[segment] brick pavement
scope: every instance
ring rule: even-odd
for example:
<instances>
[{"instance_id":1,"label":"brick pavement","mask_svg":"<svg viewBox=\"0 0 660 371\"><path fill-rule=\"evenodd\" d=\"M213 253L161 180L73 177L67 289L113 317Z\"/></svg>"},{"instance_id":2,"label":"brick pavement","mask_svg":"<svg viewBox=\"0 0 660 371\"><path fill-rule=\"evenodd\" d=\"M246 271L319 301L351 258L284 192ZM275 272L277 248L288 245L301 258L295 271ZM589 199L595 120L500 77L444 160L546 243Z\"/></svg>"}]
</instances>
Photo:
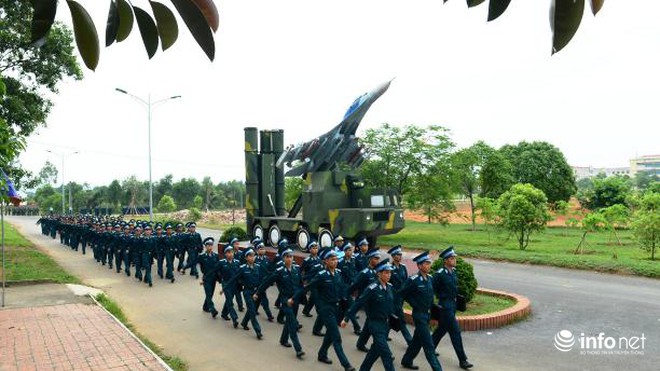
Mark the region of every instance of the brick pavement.
<instances>
[{"instance_id":1,"label":"brick pavement","mask_svg":"<svg viewBox=\"0 0 660 371\"><path fill-rule=\"evenodd\" d=\"M96 305L78 304L66 304L38 307L31 307L0 310L0 370L150 370L169 370L166 366L137 340L131 333L102 308Z\"/></svg>"}]
</instances>

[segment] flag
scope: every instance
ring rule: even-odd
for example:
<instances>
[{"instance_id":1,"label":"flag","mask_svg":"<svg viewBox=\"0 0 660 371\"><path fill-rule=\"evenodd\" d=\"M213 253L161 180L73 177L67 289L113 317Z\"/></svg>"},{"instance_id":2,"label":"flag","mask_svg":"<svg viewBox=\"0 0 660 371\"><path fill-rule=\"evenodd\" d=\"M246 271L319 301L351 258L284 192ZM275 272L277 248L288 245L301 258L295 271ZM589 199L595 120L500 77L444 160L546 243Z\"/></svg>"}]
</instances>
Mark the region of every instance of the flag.
<instances>
[{"instance_id":1,"label":"flag","mask_svg":"<svg viewBox=\"0 0 660 371\"><path fill-rule=\"evenodd\" d=\"M19 205L21 201L21 197L15 189L13 184L9 178L4 171L5 170L0 169L5 182L6 186L2 187L2 195L4 196L6 195L11 203L15 206Z\"/></svg>"}]
</instances>

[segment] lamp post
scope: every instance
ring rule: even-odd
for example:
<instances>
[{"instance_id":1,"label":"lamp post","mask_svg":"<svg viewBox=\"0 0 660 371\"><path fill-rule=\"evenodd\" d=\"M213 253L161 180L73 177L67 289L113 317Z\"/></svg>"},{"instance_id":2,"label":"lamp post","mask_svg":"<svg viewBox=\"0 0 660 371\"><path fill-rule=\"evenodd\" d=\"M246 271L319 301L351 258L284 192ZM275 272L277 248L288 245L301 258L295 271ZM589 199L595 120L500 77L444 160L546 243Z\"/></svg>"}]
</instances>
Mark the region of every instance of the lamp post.
<instances>
[{"instance_id":1,"label":"lamp post","mask_svg":"<svg viewBox=\"0 0 660 371\"><path fill-rule=\"evenodd\" d=\"M61 163L62 161L61 170L61 185L62 207L62 215L66 215L65 208L65 201L64 180L64 161L66 156L74 155L79 153L79 151L76 151L68 153L57 153L51 150L47 150L47 152L61 156ZM71 194L70 197L71 199Z\"/></svg>"},{"instance_id":2,"label":"lamp post","mask_svg":"<svg viewBox=\"0 0 660 371\"><path fill-rule=\"evenodd\" d=\"M148 114L148 160L149 182L149 209L150 221L153 221L153 193L152 172L151 149L151 131L152 109L155 105L174 99L181 98L181 96L179 95L172 96L158 100L154 102L151 101L151 94L149 94L146 101L143 99L135 95L130 93L123 89L115 88L115 90L119 92L127 95L133 98L137 101L142 104L147 108Z\"/></svg>"}]
</instances>

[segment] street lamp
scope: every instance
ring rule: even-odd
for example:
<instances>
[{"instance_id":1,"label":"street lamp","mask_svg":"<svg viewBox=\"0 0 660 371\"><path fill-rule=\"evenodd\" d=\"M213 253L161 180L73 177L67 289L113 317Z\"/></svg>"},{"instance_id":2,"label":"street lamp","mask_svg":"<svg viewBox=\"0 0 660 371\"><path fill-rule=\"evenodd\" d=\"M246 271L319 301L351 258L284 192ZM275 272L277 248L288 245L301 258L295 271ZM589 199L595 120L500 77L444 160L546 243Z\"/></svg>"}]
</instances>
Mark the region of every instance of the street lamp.
<instances>
[{"instance_id":1,"label":"street lamp","mask_svg":"<svg viewBox=\"0 0 660 371\"><path fill-rule=\"evenodd\" d=\"M130 93L123 89L115 88L115 90L121 93L128 95L147 107L148 115L148 157L149 179L149 207L150 221L153 221L153 193L152 172L151 149L151 127L152 107L158 104L174 99L181 98L181 96L177 95L161 99L154 102L151 101L151 94L149 94L146 101L143 99L135 95Z\"/></svg>"},{"instance_id":2,"label":"street lamp","mask_svg":"<svg viewBox=\"0 0 660 371\"><path fill-rule=\"evenodd\" d=\"M64 181L64 160L66 156L74 155L79 153L79 151L76 151L68 153L57 153L51 150L47 150L47 152L57 155L60 155L62 163L61 168L61 180L62 208L62 215L65 215L65 202ZM71 202L71 194L70 196L70 204Z\"/></svg>"}]
</instances>

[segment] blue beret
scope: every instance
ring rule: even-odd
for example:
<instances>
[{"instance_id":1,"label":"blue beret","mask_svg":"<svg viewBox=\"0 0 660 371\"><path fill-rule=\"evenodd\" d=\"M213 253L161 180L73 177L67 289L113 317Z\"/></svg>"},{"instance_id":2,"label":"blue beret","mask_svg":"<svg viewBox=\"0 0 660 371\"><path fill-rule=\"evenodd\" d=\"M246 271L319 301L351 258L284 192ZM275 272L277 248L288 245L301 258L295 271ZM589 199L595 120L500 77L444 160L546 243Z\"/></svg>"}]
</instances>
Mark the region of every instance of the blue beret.
<instances>
[{"instance_id":1,"label":"blue beret","mask_svg":"<svg viewBox=\"0 0 660 371\"><path fill-rule=\"evenodd\" d=\"M401 255L402 253L402 247L401 245L397 245L388 250L388 254L391 255Z\"/></svg>"},{"instance_id":2,"label":"blue beret","mask_svg":"<svg viewBox=\"0 0 660 371\"><path fill-rule=\"evenodd\" d=\"M196 228L196 223L192 222L190 223L189 223L188 227L192 228Z\"/></svg>"},{"instance_id":3,"label":"blue beret","mask_svg":"<svg viewBox=\"0 0 660 371\"><path fill-rule=\"evenodd\" d=\"M386 258L378 263L374 268L376 272L379 272L384 270L388 270L390 271L394 269L390 263L389 265L389 258Z\"/></svg>"},{"instance_id":4,"label":"blue beret","mask_svg":"<svg viewBox=\"0 0 660 371\"><path fill-rule=\"evenodd\" d=\"M171 224L166 224L165 229L171 229L172 228Z\"/></svg>"},{"instance_id":5,"label":"blue beret","mask_svg":"<svg viewBox=\"0 0 660 371\"><path fill-rule=\"evenodd\" d=\"M177 229L178 227L182 227L184 225L181 223L177 223L176 225Z\"/></svg>"},{"instance_id":6,"label":"blue beret","mask_svg":"<svg viewBox=\"0 0 660 371\"><path fill-rule=\"evenodd\" d=\"M233 251L233 247L230 245L226 245L224 248L223 252L225 253L231 250L232 251Z\"/></svg>"},{"instance_id":7,"label":"blue beret","mask_svg":"<svg viewBox=\"0 0 660 371\"><path fill-rule=\"evenodd\" d=\"M457 255L454 250L454 248L453 246L449 246L448 248L444 250L440 253L440 256L442 259L446 259L453 256L457 256Z\"/></svg>"},{"instance_id":8,"label":"blue beret","mask_svg":"<svg viewBox=\"0 0 660 371\"><path fill-rule=\"evenodd\" d=\"M353 248L353 245L349 242L347 242L342 248L343 251L345 251L349 249L349 248Z\"/></svg>"},{"instance_id":9,"label":"blue beret","mask_svg":"<svg viewBox=\"0 0 660 371\"><path fill-rule=\"evenodd\" d=\"M379 251L378 248L370 248L365 254L365 258L370 259L368 258L380 257Z\"/></svg>"},{"instance_id":10,"label":"blue beret","mask_svg":"<svg viewBox=\"0 0 660 371\"><path fill-rule=\"evenodd\" d=\"M124 224L123 229L129 229L130 228L129 225L125 225Z\"/></svg>"},{"instance_id":11,"label":"blue beret","mask_svg":"<svg viewBox=\"0 0 660 371\"><path fill-rule=\"evenodd\" d=\"M258 249L265 248L265 245L263 241L259 240L254 244L254 247Z\"/></svg>"},{"instance_id":12,"label":"blue beret","mask_svg":"<svg viewBox=\"0 0 660 371\"><path fill-rule=\"evenodd\" d=\"M249 242L254 246L256 246L259 241L261 241L261 238L257 236L256 236Z\"/></svg>"},{"instance_id":13,"label":"blue beret","mask_svg":"<svg viewBox=\"0 0 660 371\"><path fill-rule=\"evenodd\" d=\"M340 235L339 235L334 238L334 242L340 241L344 241L344 238Z\"/></svg>"},{"instance_id":14,"label":"blue beret","mask_svg":"<svg viewBox=\"0 0 660 371\"><path fill-rule=\"evenodd\" d=\"M213 245L214 241L214 238L212 237L208 237L204 239L203 244L206 245Z\"/></svg>"},{"instance_id":15,"label":"blue beret","mask_svg":"<svg viewBox=\"0 0 660 371\"><path fill-rule=\"evenodd\" d=\"M114 227L115 228L120 228L120 225L119 224L115 224Z\"/></svg>"},{"instance_id":16,"label":"blue beret","mask_svg":"<svg viewBox=\"0 0 660 371\"><path fill-rule=\"evenodd\" d=\"M152 227L149 225L147 225L143 228L146 230L152 230Z\"/></svg>"},{"instance_id":17,"label":"blue beret","mask_svg":"<svg viewBox=\"0 0 660 371\"><path fill-rule=\"evenodd\" d=\"M287 255L291 255L293 254L293 250L292 250L288 248L286 249L281 252L281 256L283 257Z\"/></svg>"},{"instance_id":18,"label":"blue beret","mask_svg":"<svg viewBox=\"0 0 660 371\"><path fill-rule=\"evenodd\" d=\"M278 242L278 247L288 247L289 243L287 239L283 239Z\"/></svg>"},{"instance_id":19,"label":"blue beret","mask_svg":"<svg viewBox=\"0 0 660 371\"><path fill-rule=\"evenodd\" d=\"M429 256L429 255L428 251L426 251L413 258L413 261L418 264L425 263L423 262L429 261L429 263L432 259Z\"/></svg>"},{"instance_id":20,"label":"blue beret","mask_svg":"<svg viewBox=\"0 0 660 371\"><path fill-rule=\"evenodd\" d=\"M239 242L238 238L233 237L233 238L230 239L228 243L228 245L232 245L236 242Z\"/></svg>"},{"instance_id":21,"label":"blue beret","mask_svg":"<svg viewBox=\"0 0 660 371\"><path fill-rule=\"evenodd\" d=\"M249 247L246 251L245 249L244 255L246 256L250 255L254 255L255 253L254 249L250 248Z\"/></svg>"},{"instance_id":22,"label":"blue beret","mask_svg":"<svg viewBox=\"0 0 660 371\"><path fill-rule=\"evenodd\" d=\"M360 240L357 244L358 247L364 245L368 245L369 243L367 239L365 238L364 238Z\"/></svg>"},{"instance_id":23,"label":"blue beret","mask_svg":"<svg viewBox=\"0 0 660 371\"><path fill-rule=\"evenodd\" d=\"M307 250L309 250L313 247L315 246L318 247L319 245L315 240L311 240L307 245Z\"/></svg>"}]
</instances>

